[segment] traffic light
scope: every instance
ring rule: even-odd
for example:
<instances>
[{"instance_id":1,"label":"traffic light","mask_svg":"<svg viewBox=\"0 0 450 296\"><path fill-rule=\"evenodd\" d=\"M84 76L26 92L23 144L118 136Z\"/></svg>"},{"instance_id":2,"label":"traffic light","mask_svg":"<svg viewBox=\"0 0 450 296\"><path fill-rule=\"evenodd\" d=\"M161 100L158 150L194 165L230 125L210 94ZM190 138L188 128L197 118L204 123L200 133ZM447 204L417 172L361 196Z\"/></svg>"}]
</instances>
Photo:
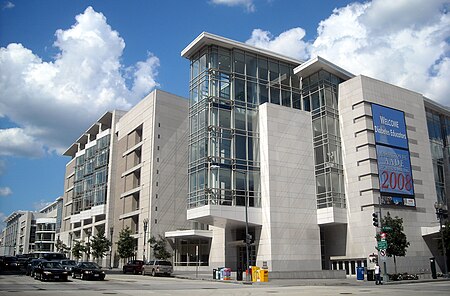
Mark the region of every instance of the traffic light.
<instances>
[{"instance_id":1,"label":"traffic light","mask_svg":"<svg viewBox=\"0 0 450 296\"><path fill-rule=\"evenodd\" d=\"M379 213L375 212L372 214L373 220L373 226L378 227L379 227L379 219L378 214Z\"/></svg>"},{"instance_id":2,"label":"traffic light","mask_svg":"<svg viewBox=\"0 0 450 296\"><path fill-rule=\"evenodd\" d=\"M247 234L246 237L246 241L244 241L248 244L251 244L252 242L252 238L253 238L251 234Z\"/></svg>"}]
</instances>

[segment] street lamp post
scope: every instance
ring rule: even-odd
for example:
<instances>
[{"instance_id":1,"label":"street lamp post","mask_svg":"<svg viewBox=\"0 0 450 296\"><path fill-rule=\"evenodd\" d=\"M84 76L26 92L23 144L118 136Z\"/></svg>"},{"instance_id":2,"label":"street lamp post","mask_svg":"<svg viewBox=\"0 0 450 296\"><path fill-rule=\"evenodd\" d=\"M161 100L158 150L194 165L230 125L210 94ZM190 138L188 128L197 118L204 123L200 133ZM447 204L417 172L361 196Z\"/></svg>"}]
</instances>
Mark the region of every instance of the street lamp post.
<instances>
[{"instance_id":1,"label":"street lamp post","mask_svg":"<svg viewBox=\"0 0 450 296\"><path fill-rule=\"evenodd\" d=\"M143 251L143 260L145 264L146 261L146 236L148 225L149 220L146 217L143 221L144 234Z\"/></svg>"},{"instance_id":2,"label":"street lamp post","mask_svg":"<svg viewBox=\"0 0 450 296\"><path fill-rule=\"evenodd\" d=\"M110 227L110 245L111 243L110 248L110 255L109 253L110 259L110 269L112 269L112 257L113 241L113 236L114 228L112 227Z\"/></svg>"},{"instance_id":3,"label":"street lamp post","mask_svg":"<svg viewBox=\"0 0 450 296\"><path fill-rule=\"evenodd\" d=\"M442 228L444 218L448 216L448 211L447 207L444 203L438 202L437 201L434 205L436 212L437 219L439 220L440 228L441 241L443 253L444 263L444 276L447 276L447 270L448 272L447 265L446 246L444 243L443 229Z\"/></svg>"}]
</instances>

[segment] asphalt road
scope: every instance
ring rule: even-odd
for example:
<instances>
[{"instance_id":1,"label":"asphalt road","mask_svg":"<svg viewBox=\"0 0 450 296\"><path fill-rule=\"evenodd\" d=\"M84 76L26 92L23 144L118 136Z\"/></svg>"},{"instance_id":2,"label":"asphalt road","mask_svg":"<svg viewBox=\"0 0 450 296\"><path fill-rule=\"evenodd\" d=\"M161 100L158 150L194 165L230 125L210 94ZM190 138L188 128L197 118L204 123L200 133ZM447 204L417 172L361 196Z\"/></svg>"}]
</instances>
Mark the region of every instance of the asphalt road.
<instances>
[{"instance_id":1,"label":"asphalt road","mask_svg":"<svg viewBox=\"0 0 450 296\"><path fill-rule=\"evenodd\" d=\"M167 277L156 277L136 275L108 274L105 281L83 281L79 279L71 279L67 282L41 282L25 275L9 274L1 274L0 279L0 295L31 295L56 296L62 295L73 296L124 295L136 296L145 295L235 295L243 296L248 295L321 295L384 295L391 296L404 295L413 296L417 295L450 296L450 281L422 282L417 282L406 284L376 286L371 282L358 283L352 280L345 282L302 282L298 280L274 280L267 283L262 283L254 285L232 282L223 282Z\"/></svg>"}]
</instances>

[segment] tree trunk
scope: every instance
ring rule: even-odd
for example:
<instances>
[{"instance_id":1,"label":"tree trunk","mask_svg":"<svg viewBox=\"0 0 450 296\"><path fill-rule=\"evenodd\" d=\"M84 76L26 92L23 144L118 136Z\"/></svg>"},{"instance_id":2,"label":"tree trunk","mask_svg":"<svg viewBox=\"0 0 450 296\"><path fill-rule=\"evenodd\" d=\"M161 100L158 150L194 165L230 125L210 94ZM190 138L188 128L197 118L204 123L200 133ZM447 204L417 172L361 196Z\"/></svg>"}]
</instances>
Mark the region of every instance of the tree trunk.
<instances>
[{"instance_id":1,"label":"tree trunk","mask_svg":"<svg viewBox=\"0 0 450 296\"><path fill-rule=\"evenodd\" d=\"M396 257L394 254L394 260L395 274L397 274L397 268L396 261Z\"/></svg>"}]
</instances>

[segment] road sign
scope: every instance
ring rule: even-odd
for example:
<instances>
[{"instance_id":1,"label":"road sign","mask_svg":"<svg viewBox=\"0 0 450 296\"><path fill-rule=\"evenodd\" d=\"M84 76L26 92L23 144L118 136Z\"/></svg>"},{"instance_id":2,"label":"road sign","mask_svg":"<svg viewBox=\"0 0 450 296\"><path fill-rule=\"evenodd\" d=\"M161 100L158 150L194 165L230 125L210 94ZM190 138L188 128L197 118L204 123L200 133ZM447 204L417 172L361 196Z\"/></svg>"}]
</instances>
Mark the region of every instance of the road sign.
<instances>
[{"instance_id":1,"label":"road sign","mask_svg":"<svg viewBox=\"0 0 450 296\"><path fill-rule=\"evenodd\" d=\"M382 229L383 231L392 230L392 228L388 226L383 226Z\"/></svg>"},{"instance_id":2,"label":"road sign","mask_svg":"<svg viewBox=\"0 0 450 296\"><path fill-rule=\"evenodd\" d=\"M379 241L378 242L378 250L383 250L387 249L387 241L383 240Z\"/></svg>"},{"instance_id":3,"label":"road sign","mask_svg":"<svg viewBox=\"0 0 450 296\"><path fill-rule=\"evenodd\" d=\"M385 240L386 238L386 233L385 232L381 232L380 234L381 240Z\"/></svg>"},{"instance_id":4,"label":"road sign","mask_svg":"<svg viewBox=\"0 0 450 296\"><path fill-rule=\"evenodd\" d=\"M383 249L381 250L380 251L380 256L385 257L386 255L386 251L387 250Z\"/></svg>"}]
</instances>

